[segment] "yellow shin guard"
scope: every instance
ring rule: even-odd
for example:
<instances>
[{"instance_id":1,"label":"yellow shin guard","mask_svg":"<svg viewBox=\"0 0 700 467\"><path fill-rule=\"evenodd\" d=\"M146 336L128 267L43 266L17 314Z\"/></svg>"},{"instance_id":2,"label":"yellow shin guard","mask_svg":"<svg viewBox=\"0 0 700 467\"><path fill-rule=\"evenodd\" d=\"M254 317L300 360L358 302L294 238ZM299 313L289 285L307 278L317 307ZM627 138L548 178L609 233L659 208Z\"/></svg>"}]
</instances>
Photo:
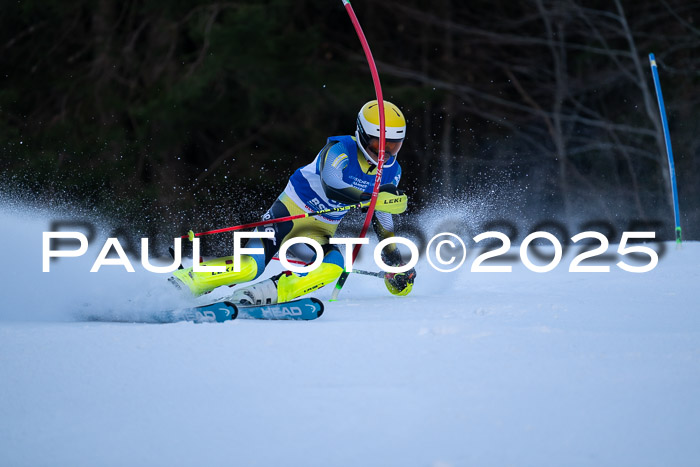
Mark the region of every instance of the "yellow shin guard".
<instances>
[{"instance_id":1,"label":"yellow shin guard","mask_svg":"<svg viewBox=\"0 0 700 467\"><path fill-rule=\"evenodd\" d=\"M257 263L251 256L245 255L241 255L241 267L239 272L234 272L233 267L233 257L227 257L219 258L203 262L199 266L225 266L226 272L196 272L191 268L177 270L173 274L179 281L186 285L195 297L208 292L218 287L251 281L257 277Z\"/></svg>"},{"instance_id":2,"label":"yellow shin guard","mask_svg":"<svg viewBox=\"0 0 700 467\"><path fill-rule=\"evenodd\" d=\"M286 275L282 275L278 281L278 302L285 302L314 291L336 280L341 275L343 268L337 265L330 263L322 263L318 268L304 276L299 276L295 274Z\"/></svg>"}]
</instances>

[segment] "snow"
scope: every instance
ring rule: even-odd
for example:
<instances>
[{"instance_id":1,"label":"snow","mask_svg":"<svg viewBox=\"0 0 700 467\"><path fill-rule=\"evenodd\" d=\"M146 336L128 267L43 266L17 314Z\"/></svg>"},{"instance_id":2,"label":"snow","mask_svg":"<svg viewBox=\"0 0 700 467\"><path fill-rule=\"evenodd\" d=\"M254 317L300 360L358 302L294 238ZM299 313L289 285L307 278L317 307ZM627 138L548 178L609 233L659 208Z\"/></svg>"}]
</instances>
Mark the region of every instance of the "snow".
<instances>
[{"instance_id":1,"label":"snow","mask_svg":"<svg viewBox=\"0 0 700 467\"><path fill-rule=\"evenodd\" d=\"M135 261L135 274L111 265L92 275L88 272L105 239L94 242L84 257L55 260L49 273L41 273L41 233L49 228L52 212L4 208L0 213L3 230L0 312L0 465L148 465L457 466L696 465L700 456L700 399L696 393L700 383L700 243L687 241L680 250L668 243L655 270L637 275L617 268L616 244L609 248L611 273L570 273L567 268L576 251L570 250L556 269L543 275L527 270L514 253L512 273L471 273L469 267L477 255L472 251L459 271L441 275L421 259L415 288L408 297L391 297L377 278L353 275L334 304L326 302L326 313L314 322L237 321L221 324L182 323L163 325L76 322L85 310L129 313L183 304L161 275L148 273ZM314 295L326 300L332 291L323 290ZM368 260L360 267L376 270Z\"/></svg>"}]
</instances>

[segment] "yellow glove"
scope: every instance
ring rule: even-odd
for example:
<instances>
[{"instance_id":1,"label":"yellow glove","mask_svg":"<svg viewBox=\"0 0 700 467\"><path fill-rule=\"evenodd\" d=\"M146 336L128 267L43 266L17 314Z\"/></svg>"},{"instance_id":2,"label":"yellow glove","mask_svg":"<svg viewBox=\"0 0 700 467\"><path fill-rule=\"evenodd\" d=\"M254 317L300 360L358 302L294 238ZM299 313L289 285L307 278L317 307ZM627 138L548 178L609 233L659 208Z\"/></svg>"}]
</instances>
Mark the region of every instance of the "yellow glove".
<instances>
[{"instance_id":1,"label":"yellow glove","mask_svg":"<svg viewBox=\"0 0 700 467\"><path fill-rule=\"evenodd\" d=\"M377 211L386 212L392 214L400 214L406 211L407 207L407 195L403 194L398 195L387 192L378 192L377 202L375 208Z\"/></svg>"},{"instance_id":2,"label":"yellow glove","mask_svg":"<svg viewBox=\"0 0 700 467\"><path fill-rule=\"evenodd\" d=\"M403 296L407 295L411 292L416 275L415 267L403 273L387 273L384 278L387 289L394 295Z\"/></svg>"}]
</instances>

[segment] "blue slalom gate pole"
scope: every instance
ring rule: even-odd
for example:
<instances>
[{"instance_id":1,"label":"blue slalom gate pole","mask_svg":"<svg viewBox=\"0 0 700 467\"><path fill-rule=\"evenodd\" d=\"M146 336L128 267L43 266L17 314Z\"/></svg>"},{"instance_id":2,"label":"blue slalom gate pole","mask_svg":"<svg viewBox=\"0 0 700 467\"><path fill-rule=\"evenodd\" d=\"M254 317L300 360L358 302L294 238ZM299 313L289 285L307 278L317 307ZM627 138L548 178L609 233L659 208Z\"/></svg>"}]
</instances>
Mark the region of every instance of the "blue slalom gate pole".
<instances>
[{"instance_id":1,"label":"blue slalom gate pole","mask_svg":"<svg viewBox=\"0 0 700 467\"><path fill-rule=\"evenodd\" d=\"M664 134L665 144L669 165L670 176L674 205L675 228L676 244L681 245L681 232L679 208L678 196L674 163L670 136L665 108L663 97L658 75L657 65L655 59L654 54L650 52L649 57L659 108Z\"/></svg>"}]
</instances>

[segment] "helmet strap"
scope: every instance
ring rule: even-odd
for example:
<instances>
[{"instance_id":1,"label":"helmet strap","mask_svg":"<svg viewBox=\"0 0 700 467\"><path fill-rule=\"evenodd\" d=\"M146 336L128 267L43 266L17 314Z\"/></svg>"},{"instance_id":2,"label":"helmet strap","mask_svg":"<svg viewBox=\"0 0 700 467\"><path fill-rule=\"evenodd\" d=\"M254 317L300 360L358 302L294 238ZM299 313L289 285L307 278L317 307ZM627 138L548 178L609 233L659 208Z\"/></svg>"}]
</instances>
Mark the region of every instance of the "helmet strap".
<instances>
[{"instance_id":1,"label":"helmet strap","mask_svg":"<svg viewBox=\"0 0 700 467\"><path fill-rule=\"evenodd\" d=\"M396 156L392 156L386 161L391 163L385 163L383 167L389 167L393 166L396 161L397 157Z\"/></svg>"}]
</instances>

